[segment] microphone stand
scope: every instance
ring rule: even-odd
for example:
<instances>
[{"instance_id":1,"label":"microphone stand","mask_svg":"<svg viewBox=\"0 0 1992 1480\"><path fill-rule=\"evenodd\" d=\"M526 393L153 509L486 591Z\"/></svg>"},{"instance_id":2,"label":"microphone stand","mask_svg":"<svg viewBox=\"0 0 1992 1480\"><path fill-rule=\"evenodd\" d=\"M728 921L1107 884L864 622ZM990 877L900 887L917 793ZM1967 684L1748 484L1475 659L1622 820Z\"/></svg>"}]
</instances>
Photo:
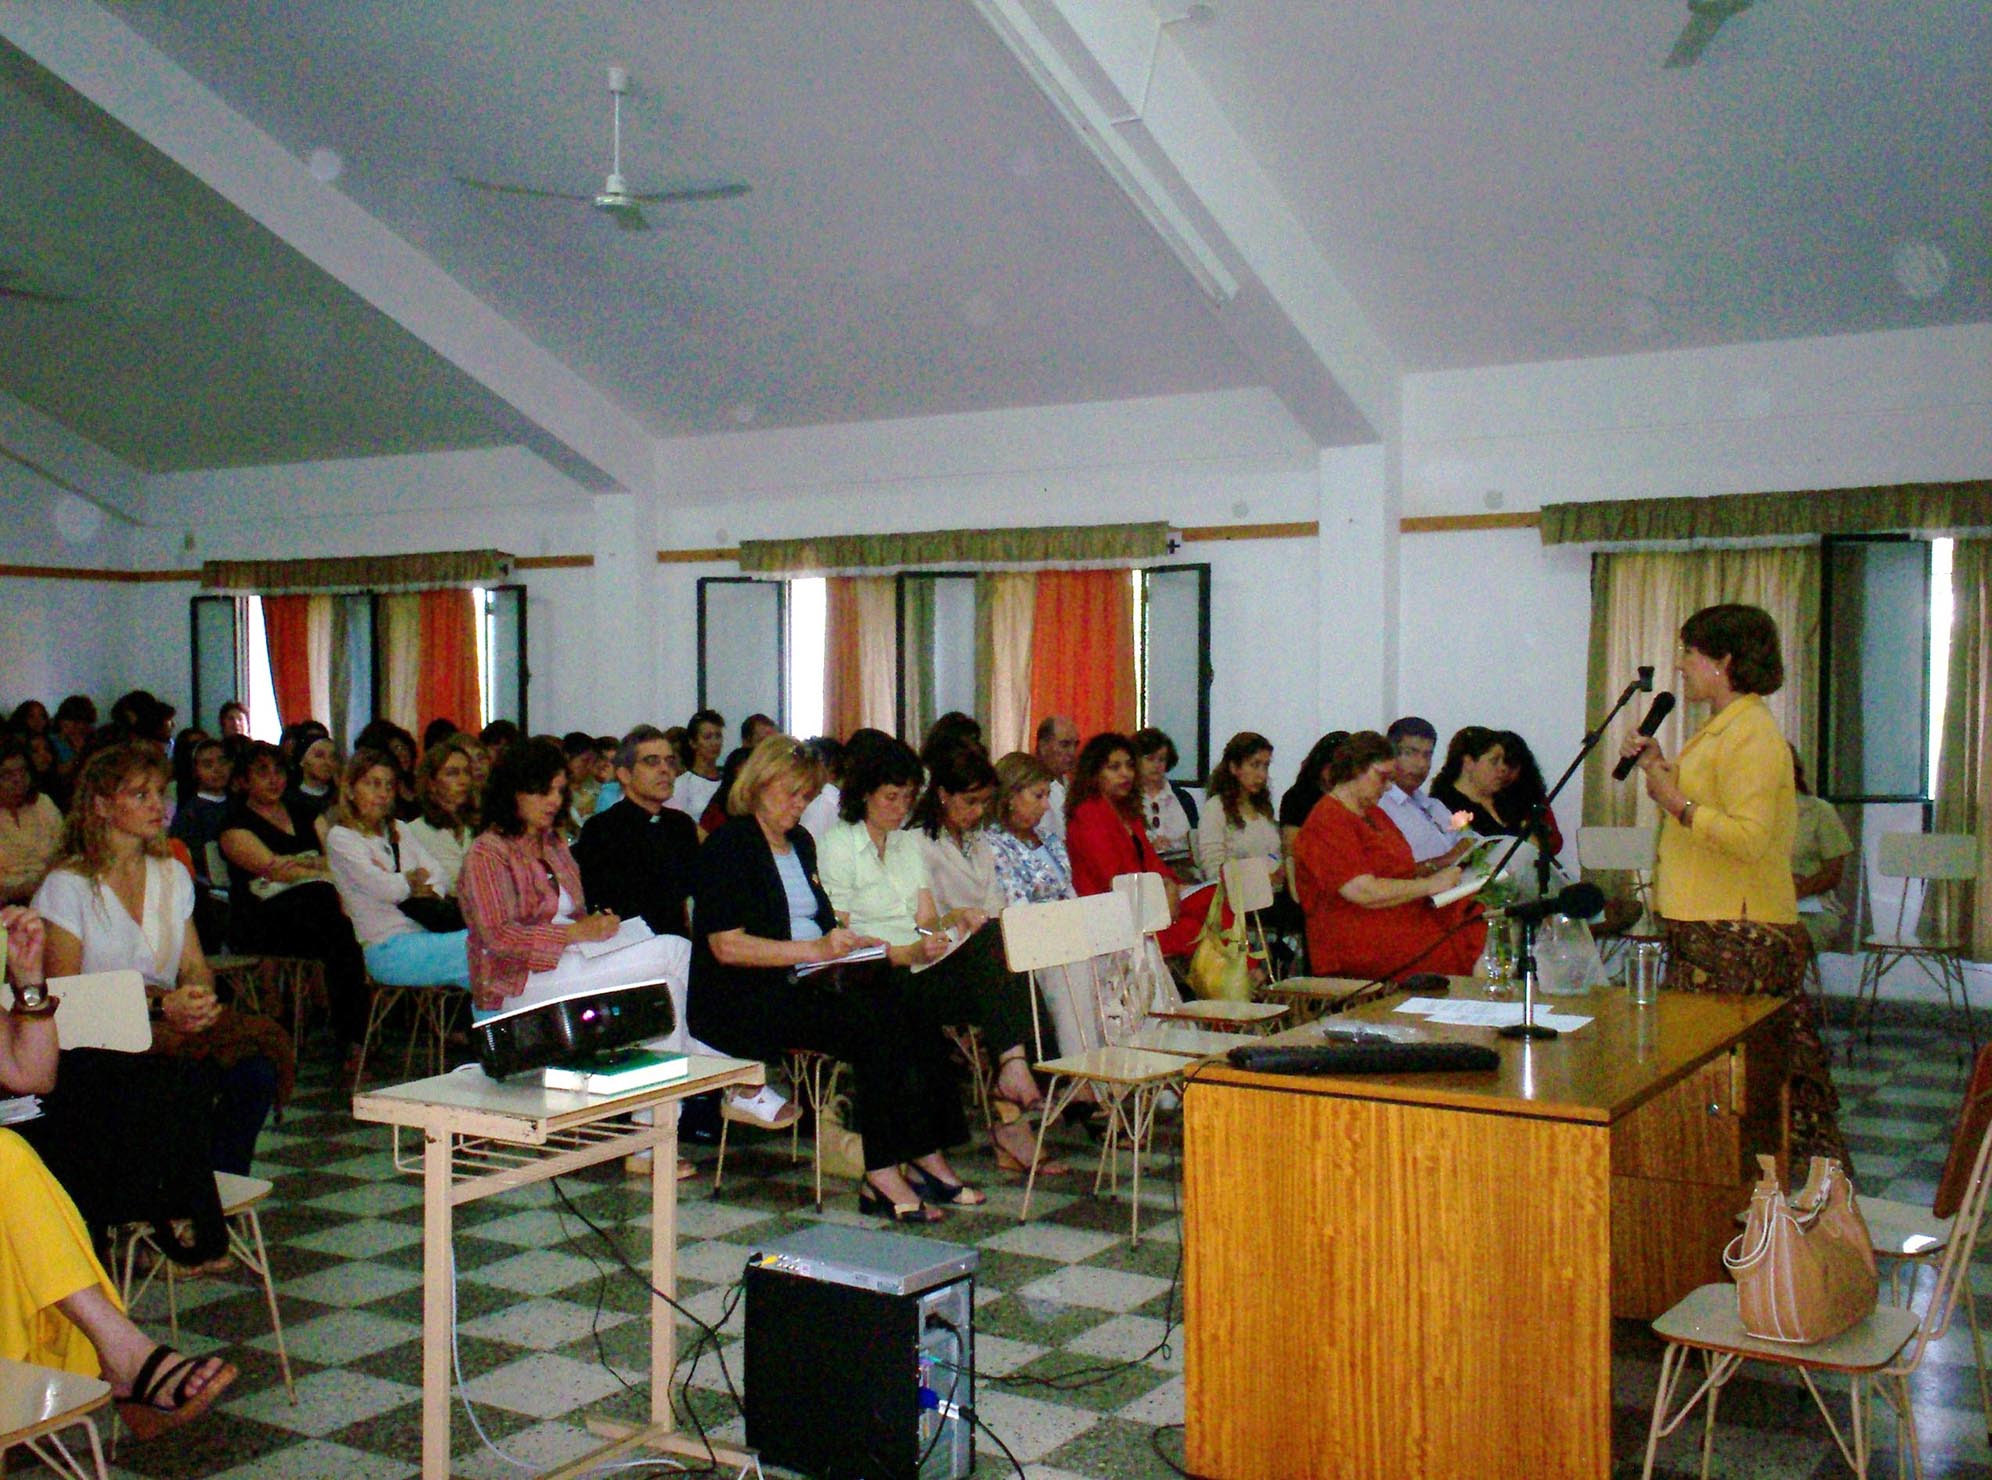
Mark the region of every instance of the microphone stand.
<instances>
[{"instance_id":1,"label":"microphone stand","mask_svg":"<svg viewBox=\"0 0 1992 1480\"><path fill-rule=\"evenodd\" d=\"M1532 807L1522 830L1499 859L1489 877L1498 877L1515 855L1523 841L1533 835L1537 840L1535 865L1539 899L1548 899L1552 864L1547 847L1546 819L1550 806L1604 736L1614 719L1632 700L1635 695L1650 688L1650 679L1630 682L1601 722L1585 734L1576 754L1551 789ZM1537 923L1531 916L1523 916L1523 1021L1497 1030L1500 1036L1527 1041L1558 1037L1558 1031L1534 1022L1538 978L1535 946Z\"/></svg>"}]
</instances>

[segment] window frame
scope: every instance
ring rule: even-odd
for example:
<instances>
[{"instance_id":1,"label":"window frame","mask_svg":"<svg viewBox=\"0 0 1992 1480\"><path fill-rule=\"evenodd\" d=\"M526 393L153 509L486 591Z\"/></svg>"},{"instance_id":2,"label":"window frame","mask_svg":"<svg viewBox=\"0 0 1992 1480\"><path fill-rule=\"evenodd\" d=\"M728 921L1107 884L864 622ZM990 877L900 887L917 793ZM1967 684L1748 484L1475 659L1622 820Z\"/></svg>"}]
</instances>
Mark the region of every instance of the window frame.
<instances>
[{"instance_id":1,"label":"window frame","mask_svg":"<svg viewBox=\"0 0 1992 1480\"><path fill-rule=\"evenodd\" d=\"M1833 805L1917 805L1923 807L1926 830L1934 813L1934 778L1930 769L1929 689L1933 639L1928 608L1934 580L1932 540L1911 533L1889 532L1851 535L1825 535L1821 541L1817 714L1811 748L1816 794ZM1921 656L1923 703L1918 706L1917 724L1920 735L1921 792L1908 794L1870 794L1863 791L1841 792L1832 752L1833 720L1834 585L1831 556L1836 547L1854 545L1915 544L1922 546L1925 590Z\"/></svg>"},{"instance_id":2,"label":"window frame","mask_svg":"<svg viewBox=\"0 0 1992 1480\"><path fill-rule=\"evenodd\" d=\"M1199 788L1211 772L1211 694L1216 672L1211 657L1212 616L1212 564L1208 562L1175 562L1169 564L1134 568L1141 578L1140 606L1137 613L1135 639L1138 661L1136 707L1138 728L1149 725L1147 629L1148 581L1152 575L1187 571L1198 574L1198 648L1200 661L1197 688L1197 725L1194 740L1196 763L1191 778L1171 778Z\"/></svg>"},{"instance_id":3,"label":"window frame","mask_svg":"<svg viewBox=\"0 0 1992 1480\"><path fill-rule=\"evenodd\" d=\"M769 580L753 576L705 576L698 579L696 587L697 709L709 709L706 641L708 628L706 592L709 586L748 584L774 588L777 608L776 673L776 724L786 732L790 702L788 675L789 659L789 577Z\"/></svg>"}]
</instances>

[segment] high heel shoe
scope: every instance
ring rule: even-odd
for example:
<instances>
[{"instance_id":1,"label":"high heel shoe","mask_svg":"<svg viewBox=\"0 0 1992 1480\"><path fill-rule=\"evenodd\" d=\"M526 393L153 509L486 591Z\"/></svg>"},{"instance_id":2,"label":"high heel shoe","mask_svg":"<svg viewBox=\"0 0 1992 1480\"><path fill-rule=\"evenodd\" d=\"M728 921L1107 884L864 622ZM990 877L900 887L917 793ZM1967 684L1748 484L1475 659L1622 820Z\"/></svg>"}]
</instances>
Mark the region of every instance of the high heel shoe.
<instances>
[{"instance_id":1,"label":"high heel shoe","mask_svg":"<svg viewBox=\"0 0 1992 1480\"><path fill-rule=\"evenodd\" d=\"M940 1211L917 1200L911 1203L896 1203L866 1181L861 1183L858 1192L858 1205L860 1213L901 1224L924 1225L940 1222L942 1215Z\"/></svg>"},{"instance_id":2,"label":"high heel shoe","mask_svg":"<svg viewBox=\"0 0 1992 1480\"><path fill-rule=\"evenodd\" d=\"M904 1173L908 1181L924 1202L976 1208L987 1203L988 1197L980 1190L961 1183L949 1183L917 1166L909 1166Z\"/></svg>"}]
</instances>

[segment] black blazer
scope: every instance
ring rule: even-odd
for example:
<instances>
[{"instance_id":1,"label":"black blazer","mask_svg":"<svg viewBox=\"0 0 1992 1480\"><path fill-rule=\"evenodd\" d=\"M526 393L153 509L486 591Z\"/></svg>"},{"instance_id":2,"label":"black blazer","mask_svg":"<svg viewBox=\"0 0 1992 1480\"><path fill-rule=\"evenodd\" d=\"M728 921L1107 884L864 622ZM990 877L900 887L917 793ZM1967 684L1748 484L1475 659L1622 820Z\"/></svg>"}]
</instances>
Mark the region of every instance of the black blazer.
<instances>
[{"instance_id":1,"label":"black blazer","mask_svg":"<svg viewBox=\"0 0 1992 1480\"><path fill-rule=\"evenodd\" d=\"M588 820L572 850L581 873L586 898L592 906L609 908L623 918L640 917L658 934L687 935L686 903L693 886L693 869L700 847L695 823L686 814L665 806L654 816L626 797Z\"/></svg>"},{"instance_id":2,"label":"black blazer","mask_svg":"<svg viewBox=\"0 0 1992 1480\"><path fill-rule=\"evenodd\" d=\"M709 947L709 936L737 929L762 939L791 940L788 902L773 852L754 817L735 817L708 838L699 851L694 871L692 956L687 1014L693 1033L721 1048L738 1033L728 1031L765 991L787 983L784 969L732 967L719 962ZM830 901L818 880L814 838L799 826L787 837L809 880L816 900L816 923L826 935L837 924Z\"/></svg>"}]
</instances>

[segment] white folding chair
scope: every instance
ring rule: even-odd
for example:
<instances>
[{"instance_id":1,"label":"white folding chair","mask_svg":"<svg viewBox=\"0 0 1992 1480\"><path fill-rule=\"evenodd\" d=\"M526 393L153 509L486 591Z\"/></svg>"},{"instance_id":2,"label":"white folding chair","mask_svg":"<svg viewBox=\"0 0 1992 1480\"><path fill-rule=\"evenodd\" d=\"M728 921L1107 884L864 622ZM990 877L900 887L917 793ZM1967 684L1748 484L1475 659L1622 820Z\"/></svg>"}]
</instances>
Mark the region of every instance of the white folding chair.
<instances>
[{"instance_id":1,"label":"white folding chair","mask_svg":"<svg viewBox=\"0 0 1992 1480\"><path fill-rule=\"evenodd\" d=\"M1828 1341L1809 1344L1768 1342L1742 1330L1735 1285L1725 1282L1701 1286L1653 1322L1665 1345L1642 1475L1650 1480L1659 1441L1679 1428L1700 1401L1706 1400L1701 1446L1702 1476L1709 1475L1719 1394L1745 1361L1763 1361L1795 1369L1820 1411L1842 1456L1862 1480L1869 1474L1871 1396L1878 1390L1896 1417L1897 1474L1909 1473L1905 1458L1919 1480L1923 1472L1907 1379L1917 1371L1930 1345L1944 1337L1959 1299L1973 1299L1968 1272L1986 1205L1988 1153L1992 1153L1992 1125L1978 1141L1969 1180L1949 1230L1929 1302L1921 1315L1904 1306L1882 1305L1860 1323ZM1846 1373L1850 1383L1850 1423L1843 1434L1814 1379L1821 1371ZM1691 1350L1702 1353L1704 1380L1676 1407L1672 1406Z\"/></svg>"},{"instance_id":2,"label":"white folding chair","mask_svg":"<svg viewBox=\"0 0 1992 1480\"><path fill-rule=\"evenodd\" d=\"M1110 1190L1118 1192L1120 1141L1125 1138L1132 1154L1130 1242L1138 1245L1142 1159L1152 1135L1157 1101L1189 1068L1184 1056L1125 1046L1122 1039L1145 1020L1151 984L1126 894L1112 893L1070 900L1010 906L1000 918L1009 969L1030 973L1035 1071L1048 1078L1019 1222L1027 1221L1046 1131L1085 1086L1092 1087L1107 1116L1107 1129L1094 1184L1095 1195L1111 1173ZM1115 970L1059 973L1065 991L1077 993L1080 978L1092 984L1093 1002L1073 1002L1074 1013L1099 1023L1101 1046L1055 1057L1045 1056L1039 1000L1040 972L1087 963L1100 956L1115 957Z\"/></svg>"},{"instance_id":3,"label":"white folding chair","mask_svg":"<svg viewBox=\"0 0 1992 1480\"><path fill-rule=\"evenodd\" d=\"M1978 842L1970 834L1930 834L1902 832L1880 837L1873 872L1902 882L1891 930L1874 929L1871 884L1863 890L1869 902L1870 930L1861 940L1861 968L1855 1003L1856 1021L1865 1024L1867 1041L1872 1042L1872 1026L1882 978L1897 964L1912 962L1941 988L1951 1012L1961 1014L1974 1056L1978 1045L1964 966L1964 943L1943 935L1919 936L1920 917L1942 884L1973 881L1978 875ZM1912 893L1919 898L1915 914L1908 907Z\"/></svg>"},{"instance_id":4,"label":"white folding chair","mask_svg":"<svg viewBox=\"0 0 1992 1480\"><path fill-rule=\"evenodd\" d=\"M219 1172L213 1174L227 1230L229 1253L261 1282L285 1386L294 1407L297 1399L257 1206L270 1196L274 1184L264 1179ZM177 1267L161 1251L151 1223L133 1223L114 1231L114 1244L121 1299L129 1312L163 1272L167 1299L170 1339L177 1345ZM153 1256L151 1266L139 1278L139 1249L148 1248Z\"/></svg>"},{"instance_id":5,"label":"white folding chair","mask_svg":"<svg viewBox=\"0 0 1992 1480\"><path fill-rule=\"evenodd\" d=\"M105 1480L107 1473L102 1445L92 1415L111 1404L111 1386L99 1379L0 1357L0 1469L4 1469L4 1455L15 1446L26 1447L53 1472L70 1480ZM89 1444L88 1466L64 1444L62 1434L77 1427L83 1430Z\"/></svg>"},{"instance_id":6,"label":"white folding chair","mask_svg":"<svg viewBox=\"0 0 1992 1480\"><path fill-rule=\"evenodd\" d=\"M1620 933L1598 940L1602 964L1608 968L1630 940L1657 937L1661 933L1651 907L1650 879L1657 860L1657 840L1654 828L1585 826L1578 833L1578 858L1582 869L1631 873L1633 877L1633 897L1640 906L1640 915L1631 927Z\"/></svg>"}]
</instances>

